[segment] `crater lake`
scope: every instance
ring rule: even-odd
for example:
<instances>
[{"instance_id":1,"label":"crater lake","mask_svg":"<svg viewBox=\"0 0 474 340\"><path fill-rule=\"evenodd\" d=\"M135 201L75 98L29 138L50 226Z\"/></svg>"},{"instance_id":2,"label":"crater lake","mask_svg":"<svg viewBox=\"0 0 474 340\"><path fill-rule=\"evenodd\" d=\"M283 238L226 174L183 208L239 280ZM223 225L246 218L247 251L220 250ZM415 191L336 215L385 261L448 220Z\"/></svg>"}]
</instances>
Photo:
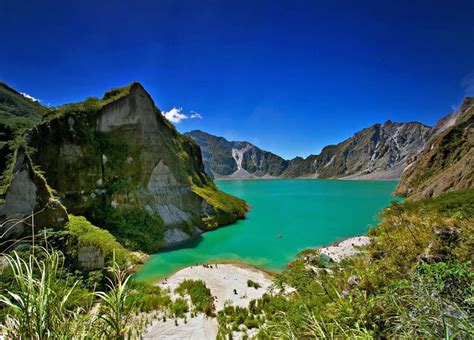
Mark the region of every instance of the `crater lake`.
<instances>
[{"instance_id":1,"label":"crater lake","mask_svg":"<svg viewBox=\"0 0 474 340\"><path fill-rule=\"evenodd\" d=\"M243 262L265 270L279 271L301 251L307 248L329 245L339 240L364 234L377 223L377 216L392 200L402 200L391 195L397 183L396 181L365 181L309 179L288 180L277 179L273 180L251 180L215 181L220 190L244 199L251 207L245 219L234 224L204 233L193 239L176 247L163 250L151 256L135 277L139 280L149 280L163 278L182 268L197 264L223 262Z\"/></svg>"}]
</instances>

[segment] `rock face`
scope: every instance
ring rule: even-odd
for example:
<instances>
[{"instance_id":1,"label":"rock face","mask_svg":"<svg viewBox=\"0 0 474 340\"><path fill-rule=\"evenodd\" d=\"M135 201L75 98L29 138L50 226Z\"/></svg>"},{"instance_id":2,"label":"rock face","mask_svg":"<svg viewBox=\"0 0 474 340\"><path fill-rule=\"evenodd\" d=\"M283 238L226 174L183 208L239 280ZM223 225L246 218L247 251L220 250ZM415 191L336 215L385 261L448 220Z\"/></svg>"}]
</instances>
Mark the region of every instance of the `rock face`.
<instances>
[{"instance_id":1,"label":"rock face","mask_svg":"<svg viewBox=\"0 0 474 340\"><path fill-rule=\"evenodd\" d=\"M78 262L81 269L87 271L98 269L104 267L105 257L102 251L99 247L92 245L85 246L81 246L78 250Z\"/></svg>"},{"instance_id":2,"label":"rock face","mask_svg":"<svg viewBox=\"0 0 474 340\"><path fill-rule=\"evenodd\" d=\"M414 160L415 156L421 151L433 132L432 128L416 122L404 123L395 123L388 121L383 124L376 124L357 133L352 137L338 144L325 147L319 155L312 155L304 159L300 157L287 161L271 153L263 151L247 142L229 142L220 137L216 137L200 131L193 131L188 133L201 147L207 171L217 178L244 178L267 177L306 178L334 178L387 180L400 178L403 169Z\"/></svg>"},{"instance_id":3,"label":"rock face","mask_svg":"<svg viewBox=\"0 0 474 340\"><path fill-rule=\"evenodd\" d=\"M149 95L140 84L134 83L126 87L107 92L102 99L92 98L80 103L70 104L52 110L23 137L29 149L34 148L35 152L27 155L29 162L44 172L45 181L57 194L69 213L85 216L96 224L109 230L121 241L131 248L144 249L138 244L147 244L147 238L154 239L154 246L145 250L152 251L177 239L181 241L196 233L229 223L244 217L246 206L244 201L218 191L211 179L205 174L199 147L190 139L180 134L162 115ZM25 173L17 170L8 185L5 206L13 206L16 196L11 193L22 182L22 194L32 199L20 199L25 204L35 199L34 188L24 180ZM15 211L9 209L4 216Z\"/></svg>"},{"instance_id":4,"label":"rock face","mask_svg":"<svg viewBox=\"0 0 474 340\"><path fill-rule=\"evenodd\" d=\"M404 172L395 194L402 196L408 196L413 199L433 197L445 192L467 188L472 188L474 184L474 97L468 97L463 102L459 110L449 115L438 122L437 127L439 132L429 141L414 163L409 166Z\"/></svg>"},{"instance_id":5,"label":"rock face","mask_svg":"<svg viewBox=\"0 0 474 340\"><path fill-rule=\"evenodd\" d=\"M2 222L0 229L0 233L4 239L18 238L27 232L29 233L32 225L38 229L48 228L59 229L68 221L68 216L64 207L54 196L42 175L35 170L28 155L24 149L20 148L13 153L11 175L11 182L6 190L3 202L0 206L0 218Z\"/></svg>"},{"instance_id":6,"label":"rock face","mask_svg":"<svg viewBox=\"0 0 474 340\"><path fill-rule=\"evenodd\" d=\"M422 149L432 133L432 128L416 122L402 123L395 123L388 121L383 124L376 124L357 133L352 137L338 144L325 147L319 155L312 155L305 159L297 158L291 161L289 166L284 175L288 177L335 178L385 180L398 179L404 169Z\"/></svg>"},{"instance_id":7,"label":"rock face","mask_svg":"<svg viewBox=\"0 0 474 340\"><path fill-rule=\"evenodd\" d=\"M231 142L221 137L214 136L198 130L194 130L185 134L194 140L201 148L204 163L206 172L214 178L223 179L257 178L264 177L277 177L282 175L289 163L282 158L270 152L265 151L247 142Z\"/></svg>"}]
</instances>

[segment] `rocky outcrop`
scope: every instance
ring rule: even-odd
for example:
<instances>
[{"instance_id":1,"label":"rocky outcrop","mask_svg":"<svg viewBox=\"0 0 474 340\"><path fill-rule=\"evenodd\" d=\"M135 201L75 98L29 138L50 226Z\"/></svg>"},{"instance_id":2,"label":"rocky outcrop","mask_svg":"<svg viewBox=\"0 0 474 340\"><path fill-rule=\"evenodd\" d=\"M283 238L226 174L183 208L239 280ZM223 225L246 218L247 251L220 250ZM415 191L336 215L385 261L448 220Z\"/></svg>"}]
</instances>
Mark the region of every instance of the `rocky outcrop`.
<instances>
[{"instance_id":1,"label":"rocky outcrop","mask_svg":"<svg viewBox=\"0 0 474 340\"><path fill-rule=\"evenodd\" d=\"M442 193L467 188L472 188L474 184L474 98L468 97L463 102L458 111L445 117L437 124L438 132L427 144L414 163L407 167L403 174L400 182L396 189L395 195L408 196L413 199L419 199L438 196Z\"/></svg>"},{"instance_id":2,"label":"rocky outcrop","mask_svg":"<svg viewBox=\"0 0 474 340\"><path fill-rule=\"evenodd\" d=\"M85 216L96 224L107 229L128 247L140 249L140 244L147 244L146 237L162 240L161 245L165 245L188 238L203 230L208 230L244 217L247 205L243 201L218 191L211 179L205 174L199 147L190 139L178 133L160 112L149 95L140 84L134 83L126 87L107 92L102 99L92 98L80 103L69 104L52 110L23 137L28 149L35 152L25 153L31 168L40 168L44 173L44 184L55 191L62 203L70 213ZM23 171L16 171L9 185L5 206L29 210L38 195ZM156 246L146 251L155 251L159 244L155 242ZM9 213L18 209L3 209ZM20 185L22 190L15 190Z\"/></svg>"},{"instance_id":3,"label":"rocky outcrop","mask_svg":"<svg viewBox=\"0 0 474 340\"><path fill-rule=\"evenodd\" d=\"M105 257L100 247L93 245L85 245L79 247L78 252L78 262L80 270L88 271L98 269L104 267Z\"/></svg>"},{"instance_id":4,"label":"rocky outcrop","mask_svg":"<svg viewBox=\"0 0 474 340\"><path fill-rule=\"evenodd\" d=\"M49 228L58 229L63 227L68 218L66 210L62 204L56 199L41 173L38 172L33 166L30 158L23 148L16 149L12 156L12 168L8 170L6 176L11 178L5 191L5 195L2 204L0 204L0 217L1 221L0 234L2 239L12 239L31 234L31 228L39 229Z\"/></svg>"},{"instance_id":5,"label":"rocky outcrop","mask_svg":"<svg viewBox=\"0 0 474 340\"><path fill-rule=\"evenodd\" d=\"M206 172L214 178L221 179L234 179L251 178L274 177L281 176L287 167L288 162L282 158L270 152L265 151L247 142L236 142L228 141L221 137L214 136L198 130L194 130L185 134L194 140L201 148Z\"/></svg>"}]
</instances>

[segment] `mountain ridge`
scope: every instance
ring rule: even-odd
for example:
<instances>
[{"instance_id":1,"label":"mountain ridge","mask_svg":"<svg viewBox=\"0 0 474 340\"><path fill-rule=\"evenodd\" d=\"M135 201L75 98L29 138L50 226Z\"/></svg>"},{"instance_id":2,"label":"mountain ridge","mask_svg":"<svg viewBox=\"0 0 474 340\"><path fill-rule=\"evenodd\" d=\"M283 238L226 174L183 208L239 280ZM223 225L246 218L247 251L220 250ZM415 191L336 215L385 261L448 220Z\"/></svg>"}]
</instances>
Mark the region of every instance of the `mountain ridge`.
<instances>
[{"instance_id":1,"label":"mountain ridge","mask_svg":"<svg viewBox=\"0 0 474 340\"><path fill-rule=\"evenodd\" d=\"M184 133L193 138L201 148L206 171L211 172L214 177L219 179L250 178L333 178L360 179L382 179L387 180L398 179L401 175L403 168L409 164L431 136L434 129L418 122L395 123L389 120L382 124L375 124L357 132L351 137L337 144L325 146L319 154L309 156L305 158L299 157L287 160L271 152L263 150L248 142L234 142L197 130ZM265 162L258 166L248 167L253 163L241 162L242 169L238 168L238 159L230 150L241 150L240 158L246 160L251 159L255 165L255 160L261 159L254 154L266 155ZM219 166L225 162L227 168L226 173L221 172ZM236 149L236 145L245 145L247 149L242 148ZM253 150L252 154L246 156L247 150ZM265 171L268 167L273 171ZM274 160L278 164L271 164Z\"/></svg>"}]
</instances>

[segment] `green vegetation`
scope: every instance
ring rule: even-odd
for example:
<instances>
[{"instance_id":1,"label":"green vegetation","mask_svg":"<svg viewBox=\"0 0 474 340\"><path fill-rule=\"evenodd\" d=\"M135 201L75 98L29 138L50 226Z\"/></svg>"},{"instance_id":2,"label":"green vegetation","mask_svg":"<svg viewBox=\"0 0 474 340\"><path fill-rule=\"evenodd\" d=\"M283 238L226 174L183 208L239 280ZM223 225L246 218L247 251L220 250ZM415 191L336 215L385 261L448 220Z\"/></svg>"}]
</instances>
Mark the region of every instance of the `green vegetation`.
<instances>
[{"instance_id":1,"label":"green vegetation","mask_svg":"<svg viewBox=\"0 0 474 340\"><path fill-rule=\"evenodd\" d=\"M26 129L30 128L40 121L41 121L42 117L48 114L49 109L41 105L40 103L26 97L2 82L0 82L0 131L2 132L0 140L3 140L4 134L8 132L11 135L19 135Z\"/></svg>"},{"instance_id":2,"label":"green vegetation","mask_svg":"<svg viewBox=\"0 0 474 340\"><path fill-rule=\"evenodd\" d=\"M184 280L174 291L182 296L186 294L190 296L191 300L196 312L202 312L209 316L213 316L215 311L215 306L213 301L213 297L210 291L206 286L204 282L200 280Z\"/></svg>"},{"instance_id":3,"label":"green vegetation","mask_svg":"<svg viewBox=\"0 0 474 340\"><path fill-rule=\"evenodd\" d=\"M245 217L248 207L245 201L225 193L217 189L213 183L203 187L199 187L195 185L192 188L194 192L208 202L213 208L216 214L203 217L204 226L208 229L214 229L219 226L229 224L233 222L237 219L241 219Z\"/></svg>"},{"instance_id":4,"label":"green vegetation","mask_svg":"<svg viewBox=\"0 0 474 340\"><path fill-rule=\"evenodd\" d=\"M321 259L317 251L305 251L281 273L276 276L275 285L283 291L289 286L297 290L287 295L265 295L245 309L229 307L219 313L220 337L224 338L232 331L249 329L248 324L253 322L262 330L258 336L262 338L381 338L471 338L474 334L473 318L474 304L474 280L473 267L474 231L472 203L474 189L444 194L433 199L414 202L394 203L382 212L380 225L370 231L371 243L363 252L340 263L330 262L330 269L325 259ZM315 266L320 267L317 271L311 270Z\"/></svg>"},{"instance_id":5,"label":"green vegetation","mask_svg":"<svg viewBox=\"0 0 474 340\"><path fill-rule=\"evenodd\" d=\"M111 270L110 289L106 292L95 292L94 295L79 289L80 282L76 280L71 280L64 265L64 257L60 252L43 248L39 253L23 256L15 252L11 255L5 255L9 265L7 269L3 270L2 277L8 269L13 285L0 293L0 300L5 310L3 333L8 338L43 339L50 338L61 339L84 338L111 339L109 338L122 339L129 336L139 336L143 328L143 321L133 316L135 308L130 299L129 277L119 269L115 262ZM90 312L92 307L91 298L94 296L98 297L96 301L99 308L99 318Z\"/></svg>"},{"instance_id":6,"label":"green vegetation","mask_svg":"<svg viewBox=\"0 0 474 340\"><path fill-rule=\"evenodd\" d=\"M109 207L98 206L91 210L90 214L92 218L97 224L102 225L116 237L121 244L128 249L139 250L150 253L155 251L163 246L163 235L164 231L163 222L158 214L150 214L143 210L139 209L123 209L119 210Z\"/></svg>"},{"instance_id":7,"label":"green vegetation","mask_svg":"<svg viewBox=\"0 0 474 340\"><path fill-rule=\"evenodd\" d=\"M442 198L428 198L421 201L406 201L401 205L402 212L419 212L425 215L434 214L446 217L451 217L455 216L462 217L474 216L474 205L471 203L474 202L474 189L464 189L454 192L450 192L443 194ZM392 209L398 205L394 203L392 205Z\"/></svg>"},{"instance_id":8,"label":"green vegetation","mask_svg":"<svg viewBox=\"0 0 474 340\"><path fill-rule=\"evenodd\" d=\"M474 98L472 97L466 97L463 102L457 113L456 120L453 125L433 136L429 142L430 147L423 150L417 157L416 161L404 171L396 190L396 195L409 196L413 199L418 199L435 196L447 190L456 190L472 187L473 177L472 166L473 146ZM443 119L445 120L454 118L448 116Z\"/></svg>"},{"instance_id":9,"label":"green vegetation","mask_svg":"<svg viewBox=\"0 0 474 340\"><path fill-rule=\"evenodd\" d=\"M97 246L103 253L106 259L112 260L112 255L114 255L117 262L121 264L125 264L129 256L129 252L119 243L115 239L108 231L92 225L85 217L80 217L69 215L69 221L67 225L67 229L71 236L77 240L79 246L85 246L90 245Z\"/></svg>"},{"instance_id":10,"label":"green vegetation","mask_svg":"<svg viewBox=\"0 0 474 340\"><path fill-rule=\"evenodd\" d=\"M189 307L188 304L184 298L177 298L176 300L172 302L170 306L170 310L173 316L177 318L184 318L185 314L189 311Z\"/></svg>"},{"instance_id":11,"label":"green vegetation","mask_svg":"<svg viewBox=\"0 0 474 340\"><path fill-rule=\"evenodd\" d=\"M160 310L164 311L169 309L171 305L171 300L170 296L165 293L160 287L152 283L144 282L131 281L129 284L132 290L131 294L130 299L138 311L143 312L149 312L153 311Z\"/></svg>"},{"instance_id":12,"label":"green vegetation","mask_svg":"<svg viewBox=\"0 0 474 340\"><path fill-rule=\"evenodd\" d=\"M252 287L256 289L262 288L261 287L261 285L257 282L254 281L250 279L247 280L247 285L248 287Z\"/></svg>"},{"instance_id":13,"label":"green vegetation","mask_svg":"<svg viewBox=\"0 0 474 340\"><path fill-rule=\"evenodd\" d=\"M132 83L127 86L119 88L112 89L105 93L104 97L101 99L94 97L87 98L85 101L63 105L55 108L51 110L47 117L49 120L71 114L96 112L106 105L128 95L133 85L138 83Z\"/></svg>"}]
</instances>

